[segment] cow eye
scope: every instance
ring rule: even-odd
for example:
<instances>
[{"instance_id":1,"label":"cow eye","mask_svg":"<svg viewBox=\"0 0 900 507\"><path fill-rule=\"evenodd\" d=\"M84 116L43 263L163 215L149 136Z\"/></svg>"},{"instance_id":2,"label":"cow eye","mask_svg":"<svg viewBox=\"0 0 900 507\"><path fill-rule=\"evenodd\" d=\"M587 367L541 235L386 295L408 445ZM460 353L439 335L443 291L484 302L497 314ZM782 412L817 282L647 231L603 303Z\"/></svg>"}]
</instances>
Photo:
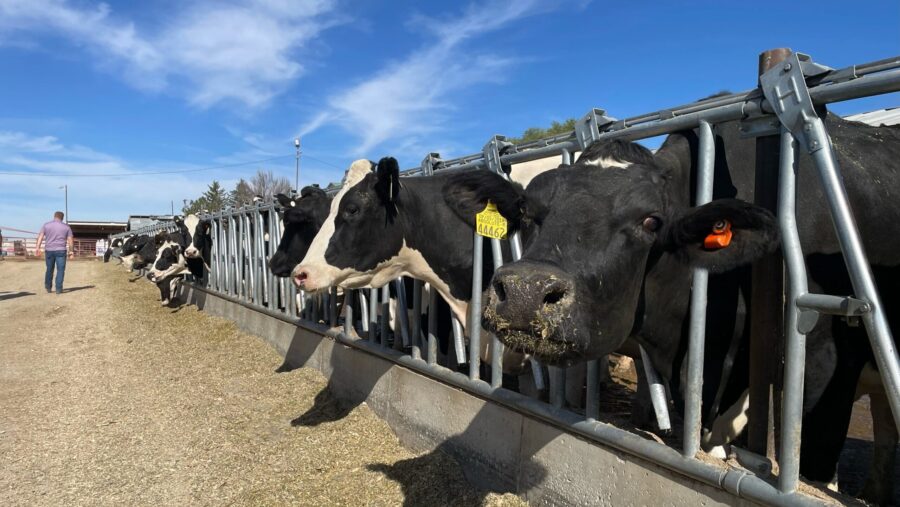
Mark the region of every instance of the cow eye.
<instances>
[{"instance_id":1,"label":"cow eye","mask_svg":"<svg viewBox=\"0 0 900 507\"><path fill-rule=\"evenodd\" d=\"M643 219L642 228L647 232L654 232L658 231L661 225L661 220L657 217L653 216L649 216Z\"/></svg>"},{"instance_id":2,"label":"cow eye","mask_svg":"<svg viewBox=\"0 0 900 507\"><path fill-rule=\"evenodd\" d=\"M359 208L356 204L351 204L346 207L345 211L345 215L348 217L356 216L359 212Z\"/></svg>"}]
</instances>

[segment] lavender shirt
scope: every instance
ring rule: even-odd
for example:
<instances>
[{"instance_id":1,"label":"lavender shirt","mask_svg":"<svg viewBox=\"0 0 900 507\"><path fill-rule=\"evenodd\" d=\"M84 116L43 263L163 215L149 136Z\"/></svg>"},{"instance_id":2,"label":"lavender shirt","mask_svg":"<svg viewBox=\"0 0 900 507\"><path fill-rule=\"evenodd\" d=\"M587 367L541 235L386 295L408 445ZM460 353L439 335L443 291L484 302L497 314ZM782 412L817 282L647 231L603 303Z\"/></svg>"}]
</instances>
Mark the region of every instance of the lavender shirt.
<instances>
[{"instance_id":1,"label":"lavender shirt","mask_svg":"<svg viewBox=\"0 0 900 507\"><path fill-rule=\"evenodd\" d=\"M54 219L53 221L45 223L42 227L40 232L45 236L45 251L66 251L66 239L73 236L71 228L66 224L59 220Z\"/></svg>"}]
</instances>

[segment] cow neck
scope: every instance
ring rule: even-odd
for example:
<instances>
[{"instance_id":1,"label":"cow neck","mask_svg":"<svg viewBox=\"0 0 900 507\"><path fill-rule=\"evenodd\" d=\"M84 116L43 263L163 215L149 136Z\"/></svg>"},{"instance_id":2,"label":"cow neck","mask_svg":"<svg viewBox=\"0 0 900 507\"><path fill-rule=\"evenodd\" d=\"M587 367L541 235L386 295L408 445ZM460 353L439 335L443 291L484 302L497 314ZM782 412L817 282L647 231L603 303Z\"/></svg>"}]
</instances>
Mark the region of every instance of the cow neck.
<instances>
[{"instance_id":1,"label":"cow neck","mask_svg":"<svg viewBox=\"0 0 900 507\"><path fill-rule=\"evenodd\" d=\"M456 317L466 326L468 305L471 292L472 240L472 229L443 204L440 192L443 178L401 179L401 189L395 202L399 224L403 232L403 244L401 256L406 258L405 272L414 278L430 283L448 303Z\"/></svg>"}]
</instances>

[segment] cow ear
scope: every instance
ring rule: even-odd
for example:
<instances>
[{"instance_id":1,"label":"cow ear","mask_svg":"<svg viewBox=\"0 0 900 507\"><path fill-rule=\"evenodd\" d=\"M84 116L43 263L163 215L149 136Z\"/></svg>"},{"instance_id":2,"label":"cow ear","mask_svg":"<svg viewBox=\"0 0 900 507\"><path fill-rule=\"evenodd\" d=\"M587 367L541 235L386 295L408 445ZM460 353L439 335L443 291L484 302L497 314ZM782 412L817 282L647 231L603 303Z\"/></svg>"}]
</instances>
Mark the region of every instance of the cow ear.
<instances>
[{"instance_id":1,"label":"cow ear","mask_svg":"<svg viewBox=\"0 0 900 507\"><path fill-rule=\"evenodd\" d=\"M282 207L287 208L295 206L295 201L289 197L284 194L280 193L276 195L275 194L275 198L279 203Z\"/></svg>"},{"instance_id":2,"label":"cow ear","mask_svg":"<svg viewBox=\"0 0 900 507\"><path fill-rule=\"evenodd\" d=\"M321 197L325 198L327 195L324 190L323 190L317 186L309 186L302 188L300 194L302 198L310 197L312 196Z\"/></svg>"},{"instance_id":3,"label":"cow ear","mask_svg":"<svg viewBox=\"0 0 900 507\"><path fill-rule=\"evenodd\" d=\"M384 157L378 163L375 171L376 177L375 190L382 202L386 204L393 203L396 201L400 188L399 171L399 165L396 159L392 157Z\"/></svg>"},{"instance_id":4,"label":"cow ear","mask_svg":"<svg viewBox=\"0 0 900 507\"><path fill-rule=\"evenodd\" d=\"M517 230L527 213L527 201L524 190L519 184L511 182L494 172L483 170L475 170L451 176L445 184L442 190L444 200L456 214L465 222L474 227L477 214L484 210L489 201L495 204L499 213L509 221L509 230Z\"/></svg>"},{"instance_id":5,"label":"cow ear","mask_svg":"<svg viewBox=\"0 0 900 507\"><path fill-rule=\"evenodd\" d=\"M780 234L774 214L764 208L735 199L721 199L689 210L664 228L660 237L668 251L672 251L691 266L706 268L714 273L721 273L751 262L772 252L780 245Z\"/></svg>"}]
</instances>

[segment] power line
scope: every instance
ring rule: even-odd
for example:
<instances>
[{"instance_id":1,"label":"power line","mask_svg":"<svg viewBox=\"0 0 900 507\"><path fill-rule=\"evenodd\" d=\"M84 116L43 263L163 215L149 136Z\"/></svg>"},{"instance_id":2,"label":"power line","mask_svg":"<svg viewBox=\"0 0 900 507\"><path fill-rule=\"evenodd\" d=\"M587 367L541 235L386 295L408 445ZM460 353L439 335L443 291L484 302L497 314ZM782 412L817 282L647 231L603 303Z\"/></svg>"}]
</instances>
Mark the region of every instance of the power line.
<instances>
[{"instance_id":1,"label":"power line","mask_svg":"<svg viewBox=\"0 0 900 507\"><path fill-rule=\"evenodd\" d=\"M63 177L120 177L154 175L190 173L244 166L284 159L293 158L295 155L284 155L263 159L238 163L204 167L203 168L179 170L165 171L149 171L139 172L117 173L80 174L70 173L51 173L29 172L10 172L0 171L0 175L17 176ZM305 153L306 158L314 160L322 164L338 169L342 169L341 167Z\"/></svg>"},{"instance_id":2,"label":"power line","mask_svg":"<svg viewBox=\"0 0 900 507\"><path fill-rule=\"evenodd\" d=\"M123 177L153 175L190 173L243 166L257 164L282 159L291 158L295 155L284 155L263 159L238 163L204 167L203 168L179 170L165 171L149 171L141 172L85 174L69 173L49 173L27 172L0 172L0 175L35 176L46 177L63 177L67 178L74 177Z\"/></svg>"}]
</instances>

